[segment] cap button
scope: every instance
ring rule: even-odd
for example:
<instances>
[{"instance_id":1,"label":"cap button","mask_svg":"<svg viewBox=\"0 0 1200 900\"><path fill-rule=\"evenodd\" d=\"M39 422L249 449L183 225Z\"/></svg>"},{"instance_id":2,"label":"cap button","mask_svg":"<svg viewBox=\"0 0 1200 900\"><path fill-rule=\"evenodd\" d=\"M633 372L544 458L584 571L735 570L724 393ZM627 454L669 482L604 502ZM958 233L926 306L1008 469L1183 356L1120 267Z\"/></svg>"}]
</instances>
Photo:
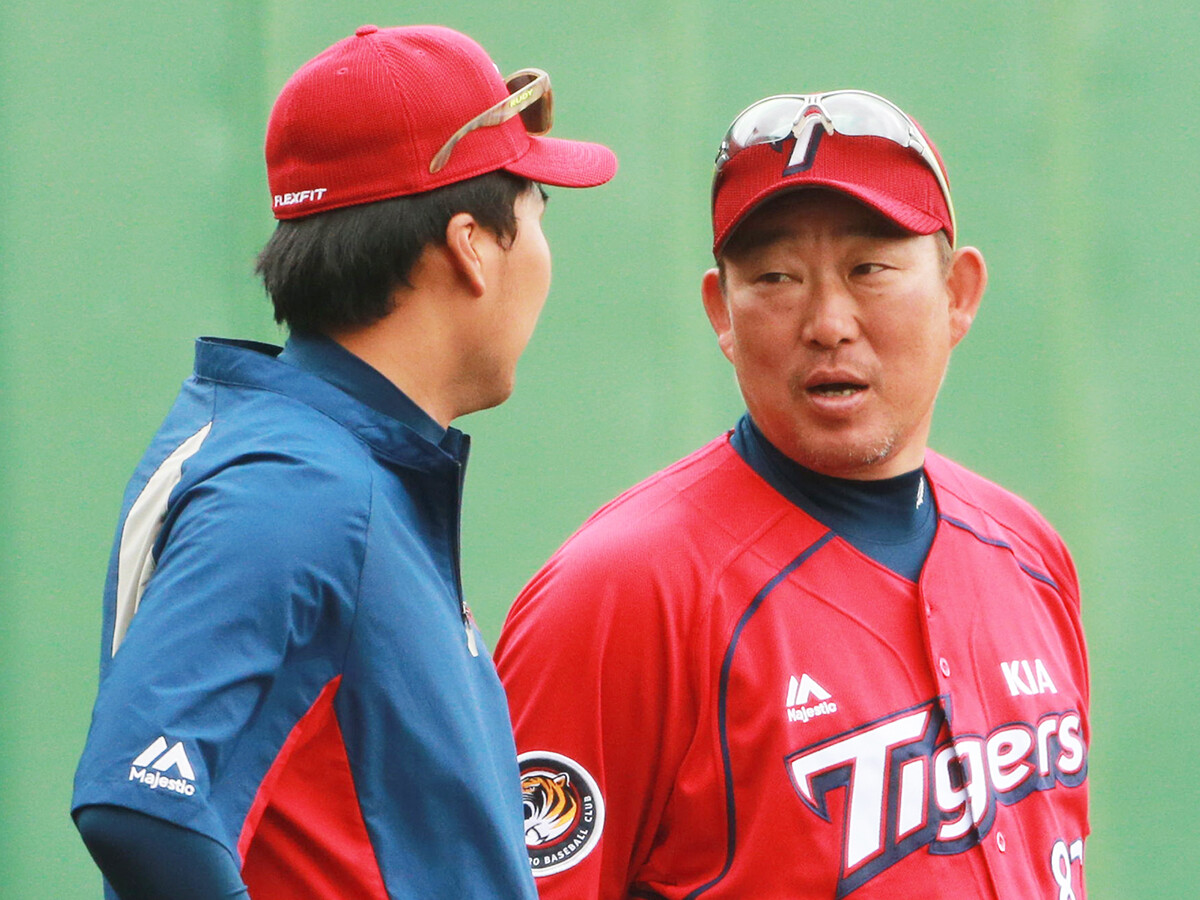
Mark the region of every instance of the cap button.
<instances>
[{"instance_id":1,"label":"cap button","mask_svg":"<svg viewBox=\"0 0 1200 900\"><path fill-rule=\"evenodd\" d=\"M363 37L375 33L379 30L377 26L373 25L363 25L356 30L355 34L359 37Z\"/></svg>"}]
</instances>

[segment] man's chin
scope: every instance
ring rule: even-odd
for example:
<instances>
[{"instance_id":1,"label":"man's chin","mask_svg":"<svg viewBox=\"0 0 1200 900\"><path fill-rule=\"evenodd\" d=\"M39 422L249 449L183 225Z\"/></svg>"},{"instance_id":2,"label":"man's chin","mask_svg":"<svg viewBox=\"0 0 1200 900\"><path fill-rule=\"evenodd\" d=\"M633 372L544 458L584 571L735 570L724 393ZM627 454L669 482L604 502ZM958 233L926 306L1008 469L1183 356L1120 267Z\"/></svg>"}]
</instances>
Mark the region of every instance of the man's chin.
<instances>
[{"instance_id":1,"label":"man's chin","mask_svg":"<svg viewBox=\"0 0 1200 900\"><path fill-rule=\"evenodd\" d=\"M873 440L844 441L823 446L817 445L801 446L797 447L797 455L791 457L801 465L826 476L858 480L872 480L890 477L889 465L895 454L896 445L893 437L887 436Z\"/></svg>"},{"instance_id":2,"label":"man's chin","mask_svg":"<svg viewBox=\"0 0 1200 900\"><path fill-rule=\"evenodd\" d=\"M497 381L489 384L486 388L473 393L460 415L464 415L489 409L499 406L509 399L514 392L515 382L513 377L502 382Z\"/></svg>"}]
</instances>

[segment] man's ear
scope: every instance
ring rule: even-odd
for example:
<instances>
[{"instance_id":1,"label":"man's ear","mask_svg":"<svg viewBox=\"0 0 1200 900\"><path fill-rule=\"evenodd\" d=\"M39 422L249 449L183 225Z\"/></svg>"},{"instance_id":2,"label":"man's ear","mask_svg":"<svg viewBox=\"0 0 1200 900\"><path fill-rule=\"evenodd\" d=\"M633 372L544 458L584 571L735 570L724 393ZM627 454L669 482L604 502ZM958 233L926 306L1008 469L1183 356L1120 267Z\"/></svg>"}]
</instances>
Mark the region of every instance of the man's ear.
<instances>
[{"instance_id":1,"label":"man's ear","mask_svg":"<svg viewBox=\"0 0 1200 900\"><path fill-rule=\"evenodd\" d=\"M730 313L721 282L720 271L716 268L706 271L702 279L701 290L702 298L706 313L716 336L722 353L732 362L733 336Z\"/></svg>"},{"instance_id":2,"label":"man's ear","mask_svg":"<svg viewBox=\"0 0 1200 900\"><path fill-rule=\"evenodd\" d=\"M448 259L453 269L461 278L475 296L482 296L486 289L484 258L485 249L481 243L491 235L471 214L464 212L455 214L449 221L446 230L446 249Z\"/></svg>"},{"instance_id":3,"label":"man's ear","mask_svg":"<svg viewBox=\"0 0 1200 900\"><path fill-rule=\"evenodd\" d=\"M978 311L987 283L987 268L982 254L976 247L963 247L955 251L946 280L950 306L951 346L955 346L967 333Z\"/></svg>"}]
</instances>

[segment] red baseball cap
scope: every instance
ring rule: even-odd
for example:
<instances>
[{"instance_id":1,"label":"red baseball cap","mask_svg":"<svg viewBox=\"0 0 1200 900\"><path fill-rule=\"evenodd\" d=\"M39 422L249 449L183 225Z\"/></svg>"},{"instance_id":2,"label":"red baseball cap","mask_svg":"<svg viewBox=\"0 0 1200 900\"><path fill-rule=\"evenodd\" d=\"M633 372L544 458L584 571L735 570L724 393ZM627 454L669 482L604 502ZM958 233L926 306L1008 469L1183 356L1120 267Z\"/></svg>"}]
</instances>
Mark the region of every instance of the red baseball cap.
<instances>
[{"instance_id":1,"label":"red baseball cap","mask_svg":"<svg viewBox=\"0 0 1200 900\"><path fill-rule=\"evenodd\" d=\"M787 173L797 138L748 147L729 159L720 170L714 186L713 205L714 254L718 253L734 229L757 207L778 192L807 187L822 187L842 192L870 206L906 230L918 234L931 234L944 229L953 244L955 235L951 211L934 172L918 153L883 137L821 133L808 152L812 162L806 170ZM941 157L926 136L931 150L941 164Z\"/></svg>"},{"instance_id":2,"label":"red baseball cap","mask_svg":"<svg viewBox=\"0 0 1200 900\"><path fill-rule=\"evenodd\" d=\"M440 26L381 28L367 24L304 64L286 83L269 114L265 151L273 211L276 219L292 219L337 208L422 192L501 169L545 184L567 187L588 187L603 184L614 176L618 164L612 151L603 145L528 135L519 116L499 125L472 130L456 144L446 166L430 174L430 161L452 134L475 116L508 96L503 76L481 46L460 32Z\"/></svg>"}]
</instances>

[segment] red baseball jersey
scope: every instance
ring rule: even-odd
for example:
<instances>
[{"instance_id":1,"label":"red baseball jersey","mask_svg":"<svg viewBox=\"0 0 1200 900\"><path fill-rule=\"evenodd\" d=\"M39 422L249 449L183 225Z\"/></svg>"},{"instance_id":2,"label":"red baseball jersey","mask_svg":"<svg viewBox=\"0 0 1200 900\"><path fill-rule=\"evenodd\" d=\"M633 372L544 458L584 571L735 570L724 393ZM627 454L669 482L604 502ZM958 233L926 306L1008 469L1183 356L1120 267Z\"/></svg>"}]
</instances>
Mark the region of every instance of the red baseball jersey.
<instances>
[{"instance_id":1,"label":"red baseball jersey","mask_svg":"<svg viewBox=\"0 0 1200 900\"><path fill-rule=\"evenodd\" d=\"M740 458L725 436L602 507L549 561L516 600L494 654L508 694L522 767L527 844L542 898L597 898L947 898L1083 898L1083 841L1087 834L1088 676L1076 573L1062 541L1028 503L934 453L927 454L926 473L938 511L937 533L917 584L862 554L770 487Z\"/></svg>"}]
</instances>

